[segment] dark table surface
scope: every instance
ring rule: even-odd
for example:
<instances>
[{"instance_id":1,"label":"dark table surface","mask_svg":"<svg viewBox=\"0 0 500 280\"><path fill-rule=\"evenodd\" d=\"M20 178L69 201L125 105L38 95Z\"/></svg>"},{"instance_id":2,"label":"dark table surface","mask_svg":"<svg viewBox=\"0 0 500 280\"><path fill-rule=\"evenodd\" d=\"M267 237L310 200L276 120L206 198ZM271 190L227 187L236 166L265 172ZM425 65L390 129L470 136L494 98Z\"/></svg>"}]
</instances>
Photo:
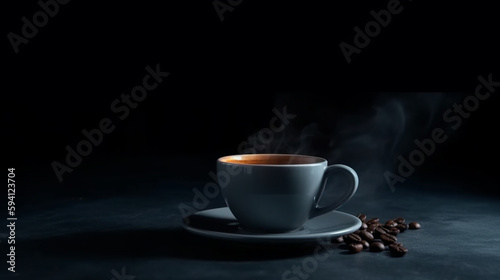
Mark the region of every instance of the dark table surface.
<instances>
[{"instance_id":1,"label":"dark table surface","mask_svg":"<svg viewBox=\"0 0 500 280\"><path fill-rule=\"evenodd\" d=\"M25 203L19 213L16 228L16 273L6 273L6 267L0 273L14 279L129 279L387 279L497 279L500 275L500 254L498 250L500 226L500 205L498 197L478 194L462 189L458 191L445 180L428 181L415 179L400 186L393 192L386 186L367 188L368 182L361 182L358 193L338 210L355 215L362 213L385 220L401 216L410 221L419 221L423 228L417 230L408 230L397 237L410 251L402 258L391 257L388 252L374 253L364 251L358 254L350 254L336 243L317 251L318 244L249 244L215 240L194 235L183 230L179 203L192 206L193 188L202 189L207 180L180 176L148 180L137 178L133 180L126 174L117 174L116 178L96 179L89 178L81 184L93 184L94 194L99 193L99 186L114 184L126 190L126 185L135 184L144 186L130 191L104 192L103 196L89 195L57 198L42 191L31 202ZM225 205L220 195L210 200L207 209ZM2 252L6 252L6 242L1 242ZM3 230L1 239L5 241L7 234ZM41 190L50 187L40 185Z\"/></svg>"}]
</instances>

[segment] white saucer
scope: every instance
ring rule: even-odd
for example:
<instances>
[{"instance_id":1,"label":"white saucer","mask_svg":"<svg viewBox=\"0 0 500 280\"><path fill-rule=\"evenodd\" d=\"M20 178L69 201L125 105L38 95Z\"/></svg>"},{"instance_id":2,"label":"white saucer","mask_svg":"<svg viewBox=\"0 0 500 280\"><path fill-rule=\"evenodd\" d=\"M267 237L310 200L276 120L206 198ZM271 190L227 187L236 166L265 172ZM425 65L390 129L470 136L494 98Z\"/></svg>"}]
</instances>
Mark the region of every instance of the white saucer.
<instances>
[{"instance_id":1,"label":"white saucer","mask_svg":"<svg viewBox=\"0 0 500 280\"><path fill-rule=\"evenodd\" d=\"M183 227L188 231L195 234L207 237L228 240L248 242L309 242L320 241L326 238L331 238L351 233L359 229L361 225L361 221L356 217L346 213L335 211L316 217L306 222L303 227L292 232L280 233L259 233L247 231L239 227L239 223L227 207L222 207L198 212L193 214L188 217L189 223L184 222Z\"/></svg>"}]
</instances>

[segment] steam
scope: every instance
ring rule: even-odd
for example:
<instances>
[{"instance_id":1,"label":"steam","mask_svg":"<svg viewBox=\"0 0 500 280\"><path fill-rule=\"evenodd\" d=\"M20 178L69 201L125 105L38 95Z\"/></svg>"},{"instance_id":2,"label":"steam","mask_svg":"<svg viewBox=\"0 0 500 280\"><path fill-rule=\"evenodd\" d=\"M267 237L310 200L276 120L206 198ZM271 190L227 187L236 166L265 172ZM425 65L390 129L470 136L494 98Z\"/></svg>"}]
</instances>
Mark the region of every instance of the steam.
<instances>
[{"instance_id":1,"label":"steam","mask_svg":"<svg viewBox=\"0 0 500 280\"><path fill-rule=\"evenodd\" d=\"M436 93L417 93L413 94L383 94L379 95L373 105L364 111L343 115L334 119L321 119L299 126L300 113L295 121L269 146L268 152L314 155L326 158L330 164L339 163L347 164L356 170L360 179L360 185L359 192L367 194L383 189L389 192L383 175L386 170L392 170L397 156L413 145L413 139L427 137L430 131L438 118L438 113L447 99L446 94Z\"/></svg>"}]
</instances>

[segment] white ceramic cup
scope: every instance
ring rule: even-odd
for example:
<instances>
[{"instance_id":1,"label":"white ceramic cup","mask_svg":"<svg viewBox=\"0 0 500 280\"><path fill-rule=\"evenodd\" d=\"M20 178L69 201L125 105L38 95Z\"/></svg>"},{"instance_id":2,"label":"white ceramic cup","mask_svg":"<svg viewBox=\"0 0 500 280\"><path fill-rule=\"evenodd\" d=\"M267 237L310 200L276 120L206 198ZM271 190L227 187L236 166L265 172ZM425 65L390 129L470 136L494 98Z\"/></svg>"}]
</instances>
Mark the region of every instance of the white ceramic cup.
<instances>
[{"instance_id":1,"label":"white ceramic cup","mask_svg":"<svg viewBox=\"0 0 500 280\"><path fill-rule=\"evenodd\" d=\"M269 232L286 232L300 228L307 220L334 210L349 200L357 190L359 180L355 171L347 165L336 164L328 166L326 159L318 157L303 155L279 154L245 154L243 155L233 155L222 157L217 160L217 173L224 172L229 175L219 184L227 205L240 224L244 229ZM338 172L346 173L350 181L347 185L335 187L344 188L345 195L325 206L319 206L319 202L328 180Z\"/></svg>"}]
</instances>

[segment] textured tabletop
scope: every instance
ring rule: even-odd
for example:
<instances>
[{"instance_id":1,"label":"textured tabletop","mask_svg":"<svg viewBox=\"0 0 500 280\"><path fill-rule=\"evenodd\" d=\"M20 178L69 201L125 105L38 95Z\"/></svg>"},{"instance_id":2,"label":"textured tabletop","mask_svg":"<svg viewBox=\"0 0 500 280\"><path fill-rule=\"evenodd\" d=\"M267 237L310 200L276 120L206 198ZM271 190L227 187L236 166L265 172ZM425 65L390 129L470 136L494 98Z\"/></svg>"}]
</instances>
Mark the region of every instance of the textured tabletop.
<instances>
[{"instance_id":1,"label":"textured tabletop","mask_svg":"<svg viewBox=\"0 0 500 280\"><path fill-rule=\"evenodd\" d=\"M423 227L418 230L408 230L397 237L410 251L402 258L391 257L388 252L373 253L366 250L357 254L349 254L342 246L311 243L301 244L248 244L214 240L187 233L181 226L182 217L178 204L192 205L193 188L203 186L203 181L172 181L154 182L159 186L123 195L110 195L106 197L92 198L81 197L46 200L30 207L26 204L24 213L20 214L17 226L16 274L8 273L12 279L137 279L382 279L497 279L500 274L500 255L498 251L500 207L498 198L452 191L431 182L419 182L419 187L410 187L410 183L392 192L388 188L380 187L377 191L360 189L354 198L338 210L356 215L362 213L385 220L401 216L410 221L418 221ZM207 209L224 205L223 199L219 196L210 200Z\"/></svg>"}]
</instances>

